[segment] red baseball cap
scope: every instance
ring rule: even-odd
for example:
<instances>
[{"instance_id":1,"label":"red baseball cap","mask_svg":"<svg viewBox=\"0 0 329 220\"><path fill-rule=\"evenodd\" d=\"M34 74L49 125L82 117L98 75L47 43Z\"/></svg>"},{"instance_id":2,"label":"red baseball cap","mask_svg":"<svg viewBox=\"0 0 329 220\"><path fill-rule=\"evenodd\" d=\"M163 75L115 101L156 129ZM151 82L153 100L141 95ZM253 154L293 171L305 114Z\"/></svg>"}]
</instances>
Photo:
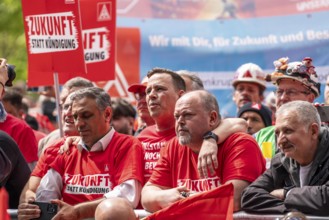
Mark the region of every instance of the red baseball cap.
<instances>
[{"instance_id":1,"label":"red baseball cap","mask_svg":"<svg viewBox=\"0 0 329 220\"><path fill-rule=\"evenodd\" d=\"M132 84L128 89L129 92L136 93L141 91L145 91L146 87L147 87L147 83L143 83L145 84Z\"/></svg>"},{"instance_id":2,"label":"red baseball cap","mask_svg":"<svg viewBox=\"0 0 329 220\"><path fill-rule=\"evenodd\" d=\"M128 91L133 93L142 92L140 91L145 91L147 86L148 78L146 77L145 76L141 83L133 84L129 86Z\"/></svg>"}]
</instances>

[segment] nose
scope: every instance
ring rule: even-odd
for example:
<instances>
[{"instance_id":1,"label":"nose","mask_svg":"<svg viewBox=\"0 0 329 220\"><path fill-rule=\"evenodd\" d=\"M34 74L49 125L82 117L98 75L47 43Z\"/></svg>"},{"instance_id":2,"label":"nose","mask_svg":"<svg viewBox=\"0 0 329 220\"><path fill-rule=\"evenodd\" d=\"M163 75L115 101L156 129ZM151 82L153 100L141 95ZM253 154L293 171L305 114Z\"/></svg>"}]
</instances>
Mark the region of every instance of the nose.
<instances>
[{"instance_id":1,"label":"nose","mask_svg":"<svg viewBox=\"0 0 329 220\"><path fill-rule=\"evenodd\" d=\"M179 116L176 120L178 124L182 125L185 124L185 121L183 116Z\"/></svg>"},{"instance_id":2,"label":"nose","mask_svg":"<svg viewBox=\"0 0 329 220\"><path fill-rule=\"evenodd\" d=\"M75 125L78 129L79 131L80 129L81 128L85 126L85 124L84 120L79 117L74 117L74 123Z\"/></svg>"},{"instance_id":3,"label":"nose","mask_svg":"<svg viewBox=\"0 0 329 220\"><path fill-rule=\"evenodd\" d=\"M278 146L285 142L286 140L285 136L282 132L278 132L280 133L276 134Z\"/></svg>"},{"instance_id":4,"label":"nose","mask_svg":"<svg viewBox=\"0 0 329 220\"><path fill-rule=\"evenodd\" d=\"M153 89L149 90L149 91L146 95L146 100L149 99L155 99L156 98L156 94L155 89Z\"/></svg>"},{"instance_id":5,"label":"nose","mask_svg":"<svg viewBox=\"0 0 329 220\"><path fill-rule=\"evenodd\" d=\"M71 106L69 106L63 110L64 114L64 115L68 116L72 116L72 112L71 109L72 111Z\"/></svg>"}]
</instances>

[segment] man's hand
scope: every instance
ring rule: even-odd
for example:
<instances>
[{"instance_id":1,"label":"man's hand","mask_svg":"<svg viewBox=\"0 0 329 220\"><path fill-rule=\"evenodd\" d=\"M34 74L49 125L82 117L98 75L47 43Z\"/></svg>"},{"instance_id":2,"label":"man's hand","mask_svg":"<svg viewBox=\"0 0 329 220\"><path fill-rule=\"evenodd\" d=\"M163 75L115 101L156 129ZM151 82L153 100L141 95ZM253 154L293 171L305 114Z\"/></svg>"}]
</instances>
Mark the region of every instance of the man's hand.
<instances>
[{"instance_id":1,"label":"man's hand","mask_svg":"<svg viewBox=\"0 0 329 220\"><path fill-rule=\"evenodd\" d=\"M54 203L58 205L59 209L58 213L51 219L54 220L71 220L73 219L78 220L80 219L79 214L75 209L74 206L72 206L66 203L61 200L55 199L57 200L52 200L51 203Z\"/></svg>"},{"instance_id":2,"label":"man's hand","mask_svg":"<svg viewBox=\"0 0 329 220\"><path fill-rule=\"evenodd\" d=\"M284 200L284 189L275 189L277 190L273 190L270 194L279 199Z\"/></svg>"},{"instance_id":3,"label":"man's hand","mask_svg":"<svg viewBox=\"0 0 329 220\"><path fill-rule=\"evenodd\" d=\"M186 198L189 194L189 190L185 187L187 186L185 186L175 187L177 188L168 189L163 191L165 196L163 196L163 200L162 198L159 204L161 208L163 208L167 207L180 200ZM182 196L185 194L187 196Z\"/></svg>"},{"instance_id":4,"label":"man's hand","mask_svg":"<svg viewBox=\"0 0 329 220\"><path fill-rule=\"evenodd\" d=\"M35 200L34 198L30 198L27 203L25 202L21 203L18 207L18 219L21 220L25 220L39 218L40 216L41 211L39 207L37 205L33 204L32 204Z\"/></svg>"},{"instance_id":5,"label":"man's hand","mask_svg":"<svg viewBox=\"0 0 329 220\"><path fill-rule=\"evenodd\" d=\"M201 147L198 158L198 170L200 178L200 179L209 177L208 176L208 170L211 175L215 175L215 169L219 168L218 167L217 152L218 154L218 146L215 140L211 138L204 140Z\"/></svg>"},{"instance_id":6,"label":"man's hand","mask_svg":"<svg viewBox=\"0 0 329 220\"><path fill-rule=\"evenodd\" d=\"M76 146L79 142L81 138L78 136L70 136L72 137L67 137L65 140L65 141L64 145L60 146L60 148L58 152L59 154L63 154L64 153L68 154L70 153L69 149L71 145L75 145Z\"/></svg>"}]
</instances>

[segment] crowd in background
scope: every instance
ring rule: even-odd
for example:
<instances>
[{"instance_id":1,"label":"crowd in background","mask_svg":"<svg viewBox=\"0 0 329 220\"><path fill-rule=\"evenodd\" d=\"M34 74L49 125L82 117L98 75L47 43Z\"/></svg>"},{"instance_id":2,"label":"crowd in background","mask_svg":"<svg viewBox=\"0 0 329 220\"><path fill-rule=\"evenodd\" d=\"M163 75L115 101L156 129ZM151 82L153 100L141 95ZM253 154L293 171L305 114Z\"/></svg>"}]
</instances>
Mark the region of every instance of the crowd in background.
<instances>
[{"instance_id":1,"label":"crowd in background","mask_svg":"<svg viewBox=\"0 0 329 220\"><path fill-rule=\"evenodd\" d=\"M315 215L328 215L327 206L329 179L328 131L316 110L323 105L312 106L314 99L320 95L320 84L311 58L307 57L299 62L290 62L287 57L274 61L274 72L266 75L258 65L251 63L244 64L238 68L232 82L233 100L237 106L236 118L222 119L216 98L203 88L202 80L195 73L185 70L174 71L161 68L153 68L140 83L131 85L128 89L136 98L136 107L121 97L112 97L89 80L79 77L69 80L62 86L60 96L60 112L56 108L55 89L49 85L44 91L32 92L27 90L26 85L15 85L7 72L13 67L2 58L0 66L0 131L0 154L4 160L0 162L0 186L5 188L9 196L8 209L18 209L18 219L32 219L40 216L40 210L33 201L52 202L58 205L57 219L79 219L91 217L98 219L136 219L133 209L143 208L150 212L161 210L186 197L226 184L232 184L234 195L234 211L242 210L254 213L276 213L285 214L291 211L297 211ZM265 98L266 81L274 83L277 89ZM328 103L329 85L328 81L323 95ZM95 188L88 188L94 181L99 182ZM62 121L62 129L58 128L58 120ZM74 189L74 182L80 182Z\"/></svg>"}]
</instances>

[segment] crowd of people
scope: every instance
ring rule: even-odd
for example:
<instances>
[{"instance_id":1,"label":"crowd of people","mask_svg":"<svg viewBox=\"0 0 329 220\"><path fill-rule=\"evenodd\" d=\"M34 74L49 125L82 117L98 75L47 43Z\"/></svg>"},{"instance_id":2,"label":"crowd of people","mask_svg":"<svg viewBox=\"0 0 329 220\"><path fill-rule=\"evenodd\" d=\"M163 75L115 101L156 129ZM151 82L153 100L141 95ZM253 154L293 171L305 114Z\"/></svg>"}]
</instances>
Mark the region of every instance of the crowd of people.
<instances>
[{"instance_id":1,"label":"crowd of people","mask_svg":"<svg viewBox=\"0 0 329 220\"><path fill-rule=\"evenodd\" d=\"M311 215L328 216L329 184L329 128L322 123L318 111L313 102L320 94L320 84L311 58L307 57L301 61L289 62L288 57L275 60L273 73L266 75L260 67L253 63L244 64L238 68L232 81L233 99L237 107L236 118L222 118L216 97L206 90L197 74L186 70L175 71L163 68L152 68L140 83L131 85L128 89L136 98L136 107L121 97L115 98L88 80L80 77L72 78L62 86L59 105L61 109L58 119L62 127L41 133L40 115L32 115L23 94L7 87L12 79L7 76L10 67L5 59L0 59L0 185L9 195L8 208L17 209L18 219L36 219L42 214L37 202L42 202L56 205L57 211L53 219L79 219L94 218L98 220L113 219L139 219L133 209L143 209L151 213L163 210L189 197L198 197L216 188L229 184L233 185L233 211L243 211L261 214L285 214L296 211ZM274 93L275 105L265 102L264 92L268 81L277 86Z\"/></svg>"}]
</instances>

